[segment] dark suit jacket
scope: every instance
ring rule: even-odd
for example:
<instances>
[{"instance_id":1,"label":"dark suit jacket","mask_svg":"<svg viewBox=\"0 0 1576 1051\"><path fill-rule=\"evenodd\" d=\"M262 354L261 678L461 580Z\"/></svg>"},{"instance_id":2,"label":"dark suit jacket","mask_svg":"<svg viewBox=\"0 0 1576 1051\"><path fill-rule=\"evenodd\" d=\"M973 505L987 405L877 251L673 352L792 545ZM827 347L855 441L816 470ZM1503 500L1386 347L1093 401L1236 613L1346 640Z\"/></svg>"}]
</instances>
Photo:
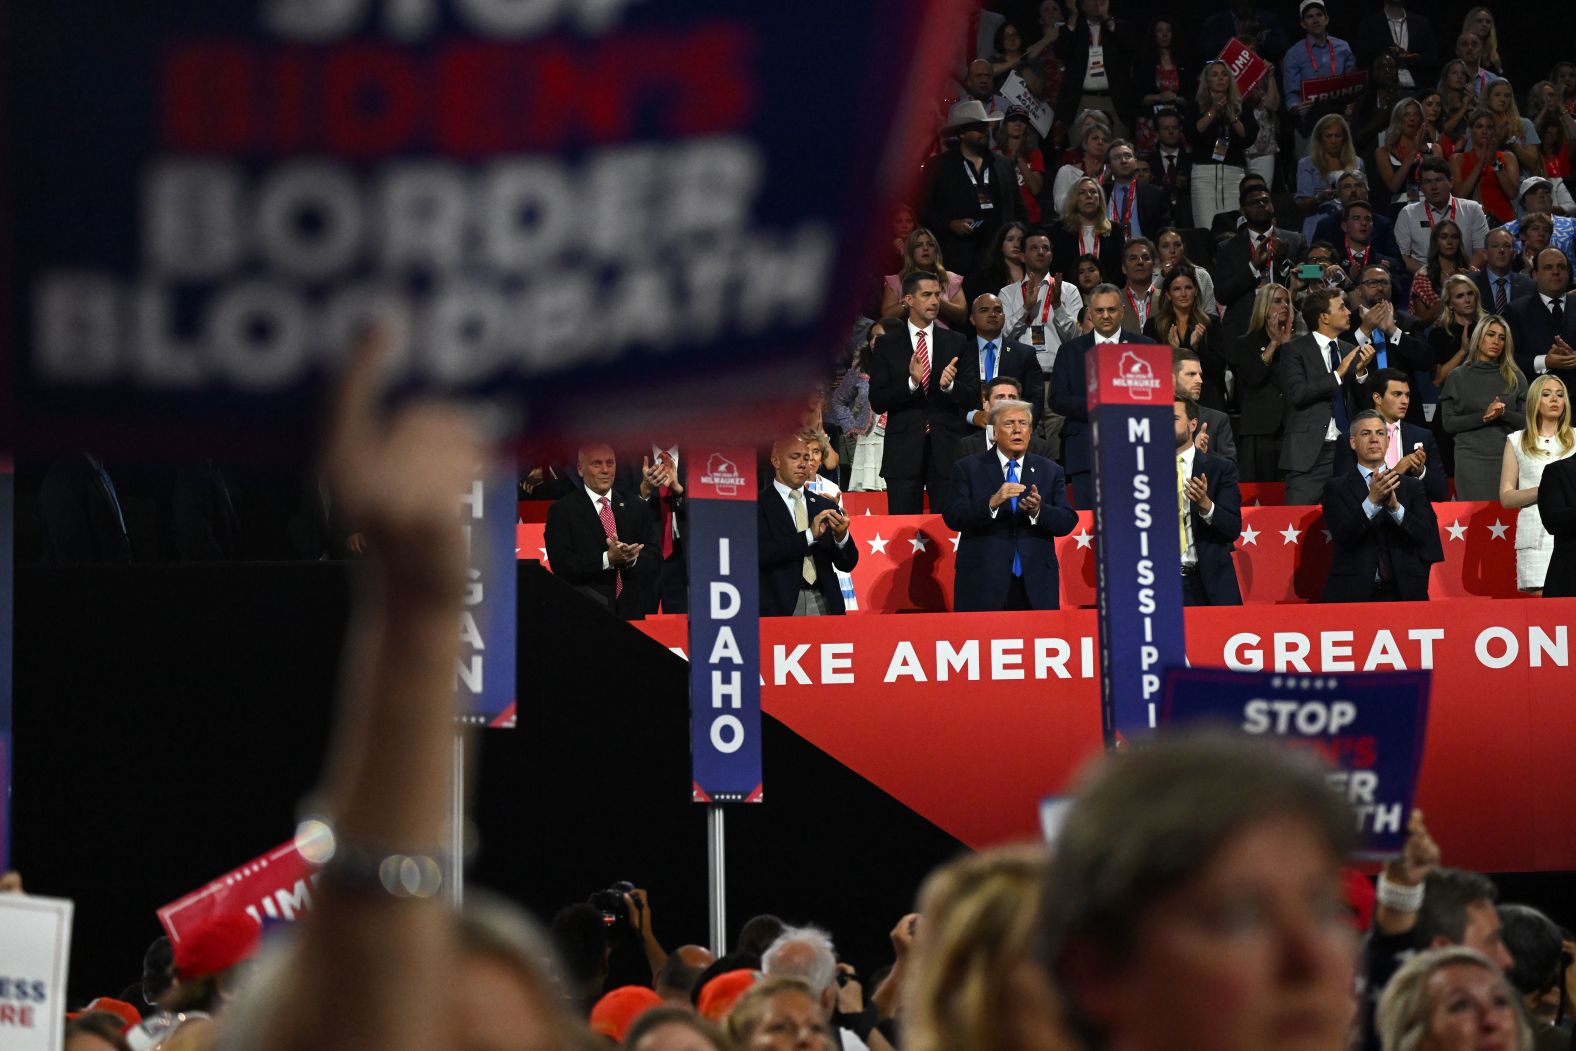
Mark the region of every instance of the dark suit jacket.
<instances>
[{"instance_id":1,"label":"dark suit jacket","mask_svg":"<svg viewBox=\"0 0 1576 1051\"><path fill-rule=\"evenodd\" d=\"M1077 262L1080 257L1077 232L1068 232L1059 221L1050 228L1052 255L1050 268L1052 273L1076 287ZM1126 236L1114 226L1111 233L1101 238L1097 255L1104 281L1120 285L1123 281L1122 270L1122 259Z\"/></svg>"},{"instance_id":2,"label":"dark suit jacket","mask_svg":"<svg viewBox=\"0 0 1576 1051\"><path fill-rule=\"evenodd\" d=\"M1438 80L1440 66L1437 40L1430 20L1409 10L1406 16L1407 50L1419 58L1404 64L1412 73L1418 94L1426 93ZM1357 68L1369 69L1377 55L1388 52L1393 42L1385 12L1381 10L1364 18L1353 43Z\"/></svg>"},{"instance_id":3,"label":"dark suit jacket","mask_svg":"<svg viewBox=\"0 0 1576 1051\"><path fill-rule=\"evenodd\" d=\"M1564 321L1562 331L1556 333L1552 317L1541 296L1535 292L1530 296L1512 303L1506 312L1512 331L1516 364L1530 380L1539 374L1532 366L1536 357L1546 354L1557 335L1562 335L1567 344L1576 349L1576 293L1567 293L1564 298ZM1576 368L1549 370L1563 381L1568 392L1576 388Z\"/></svg>"},{"instance_id":4,"label":"dark suit jacket","mask_svg":"<svg viewBox=\"0 0 1576 1051\"><path fill-rule=\"evenodd\" d=\"M908 371L913 349L907 324L900 324L879 338L873 347L870 361L869 400L874 412L888 414L881 472L886 479L924 479L925 424L929 422L933 454L946 457L948 464L956 441L968 433L962 410L980 406L977 366L969 364L976 354L972 339L934 325L932 329L930 381L927 388L910 392ZM960 369L950 393L941 390L940 379L946 365L955 356Z\"/></svg>"},{"instance_id":5,"label":"dark suit jacket","mask_svg":"<svg viewBox=\"0 0 1576 1051\"><path fill-rule=\"evenodd\" d=\"M1532 279L1521 273L1511 273L1508 277L1508 291L1509 303L1514 303L1536 293L1536 287ZM1494 294L1491 286L1488 271L1485 269L1474 271L1469 275L1479 290L1480 300L1485 311L1494 313Z\"/></svg>"},{"instance_id":6,"label":"dark suit jacket","mask_svg":"<svg viewBox=\"0 0 1576 1051\"><path fill-rule=\"evenodd\" d=\"M1236 390L1240 412L1237 433L1241 435L1264 436L1279 435L1284 422L1284 399L1275 375L1275 365L1284 349L1280 348L1270 364L1264 363L1261 354L1270 341L1262 328L1245 333L1230 342L1228 360L1237 381Z\"/></svg>"},{"instance_id":7,"label":"dark suit jacket","mask_svg":"<svg viewBox=\"0 0 1576 1051\"><path fill-rule=\"evenodd\" d=\"M1421 481L1430 502L1444 502L1449 492L1447 474L1437 442L1429 427L1414 424L1403 420L1401 426L1401 456L1408 455L1416 444L1422 444L1426 455L1426 469ZM1348 441L1337 443L1333 472L1337 476L1356 468L1356 459Z\"/></svg>"},{"instance_id":8,"label":"dark suit jacket","mask_svg":"<svg viewBox=\"0 0 1576 1051\"><path fill-rule=\"evenodd\" d=\"M1192 531L1201 582L1210 605L1241 605L1242 601L1232 553L1241 531L1241 496L1238 471L1234 463L1223 457L1205 453L1195 453L1190 477L1207 476L1207 492L1214 506L1211 522L1206 523L1196 505L1192 505L1189 525Z\"/></svg>"},{"instance_id":9,"label":"dark suit jacket","mask_svg":"<svg viewBox=\"0 0 1576 1051\"><path fill-rule=\"evenodd\" d=\"M1410 477L1402 478L1398 494L1405 513L1399 526L1383 507L1371 520L1361 507L1368 488L1356 466L1333 476L1326 485L1322 503L1325 526L1332 535L1332 561L1323 596L1325 602L1364 601L1370 597L1374 584L1381 542L1388 545L1398 591L1402 600L1423 601L1427 598L1431 564L1444 560L1434 510L1420 482Z\"/></svg>"},{"instance_id":10,"label":"dark suit jacket","mask_svg":"<svg viewBox=\"0 0 1576 1051\"><path fill-rule=\"evenodd\" d=\"M544 534L551 571L625 621L644 618L646 575L658 572L660 561L660 539L650 506L635 493L614 487L608 494L619 539L626 543L641 543L645 545L635 564L622 569L622 592L615 598L616 570L601 568L607 549L607 537L599 515L582 484L550 506Z\"/></svg>"},{"instance_id":11,"label":"dark suit jacket","mask_svg":"<svg viewBox=\"0 0 1576 1051\"><path fill-rule=\"evenodd\" d=\"M1136 202L1134 207L1143 236L1153 240L1160 230L1173 224L1170 196L1162 187L1148 183L1138 182L1136 186ZM1116 194L1114 184L1108 179L1105 188L1114 223L1119 221L1119 213L1116 208ZM1128 233L1124 227L1124 236Z\"/></svg>"},{"instance_id":12,"label":"dark suit jacket","mask_svg":"<svg viewBox=\"0 0 1576 1051\"><path fill-rule=\"evenodd\" d=\"M1052 410L1066 418L1062 433L1065 466L1068 474L1084 473L1092 470L1092 440L1087 399L1085 358L1095 343L1095 333L1091 331L1061 345L1052 372L1050 403ZM1140 334L1122 333L1119 337L1124 343L1153 344L1154 340Z\"/></svg>"},{"instance_id":13,"label":"dark suit jacket","mask_svg":"<svg viewBox=\"0 0 1576 1051\"><path fill-rule=\"evenodd\" d=\"M54 463L45 474L40 491L40 508L50 560L59 562L129 563L133 558L127 533L122 524L125 509L122 502L120 517L116 513L116 505L94 466L83 453L74 453Z\"/></svg>"},{"instance_id":14,"label":"dark suit jacket","mask_svg":"<svg viewBox=\"0 0 1576 1051\"><path fill-rule=\"evenodd\" d=\"M845 544L838 546L830 528L811 543L794 525L791 513L772 481L758 493L759 601L760 616L792 616L803 576L803 560L807 555L815 560L816 586L825 601L829 613L841 615L847 612L835 568L850 573L858 561L858 543L850 536ZM813 524L815 517L824 510L837 508L831 500L813 493L806 493L806 520Z\"/></svg>"},{"instance_id":15,"label":"dark suit jacket","mask_svg":"<svg viewBox=\"0 0 1576 1051\"><path fill-rule=\"evenodd\" d=\"M1251 268L1250 233L1244 225L1235 235L1217 250L1210 270L1214 283L1217 302L1226 309L1254 293L1260 281ZM1287 263L1297 261L1304 252L1304 240L1298 232L1273 227L1273 236L1275 240L1286 245L1286 253L1275 265L1277 281L1285 285L1284 269Z\"/></svg>"},{"instance_id":16,"label":"dark suit jacket","mask_svg":"<svg viewBox=\"0 0 1576 1051\"><path fill-rule=\"evenodd\" d=\"M1541 479L1538 504L1543 526L1554 536L1554 547L1543 589L1544 597L1576 597L1576 456L1546 465Z\"/></svg>"},{"instance_id":17,"label":"dark suit jacket","mask_svg":"<svg viewBox=\"0 0 1576 1051\"><path fill-rule=\"evenodd\" d=\"M1184 147L1180 147L1174 162L1170 180L1166 180L1164 160L1157 145L1153 151L1145 155L1150 164L1154 184L1166 192L1168 202L1174 202L1180 197L1185 199L1187 195L1186 184L1191 175L1192 161L1191 153Z\"/></svg>"},{"instance_id":18,"label":"dark suit jacket","mask_svg":"<svg viewBox=\"0 0 1576 1051\"><path fill-rule=\"evenodd\" d=\"M961 460L969 456L976 456L993 447L987 442L988 429L979 429L973 434L960 440L956 447L956 460ZM1033 455L1054 459L1051 453L1049 443L1038 437L1031 437L1028 452Z\"/></svg>"},{"instance_id":19,"label":"dark suit jacket","mask_svg":"<svg viewBox=\"0 0 1576 1051\"><path fill-rule=\"evenodd\" d=\"M1022 341L1008 341L997 335L996 376L1013 378L1019 381L1023 397L1033 408L1033 416L1036 424L1042 414L1046 379L1033 346ZM977 336L971 336L967 338L967 348L973 351L972 356L966 353L960 358L958 382L966 386L961 397L973 400L965 402L970 409L960 409L960 414L981 407L983 380L979 372L980 344Z\"/></svg>"},{"instance_id":20,"label":"dark suit jacket","mask_svg":"<svg viewBox=\"0 0 1576 1051\"><path fill-rule=\"evenodd\" d=\"M1005 473L995 449L957 462L952 473L951 490L943 516L947 525L961 534L955 566L954 608L959 611L1004 610L1011 584L1014 552L1019 555L1024 585L1033 609L1059 609L1059 570L1053 538L1071 533L1078 517L1067 501L1065 477L1055 462L1028 452L1021 461L1020 482L1036 487L1043 501L1037 521L1031 524L1028 513L1003 504L992 519L988 501L1005 482Z\"/></svg>"},{"instance_id":21,"label":"dark suit jacket","mask_svg":"<svg viewBox=\"0 0 1576 1051\"><path fill-rule=\"evenodd\" d=\"M1132 68L1135 50L1126 25L1107 25L1101 28L1100 40L1113 104L1125 122L1131 125L1136 115L1137 101L1133 85ZM1076 114L1089 59L1090 33L1086 19L1080 16L1077 27L1062 32L1053 47L1061 57L1065 68L1059 96L1054 102L1055 112L1066 115L1069 122Z\"/></svg>"},{"instance_id":22,"label":"dark suit jacket","mask_svg":"<svg viewBox=\"0 0 1576 1051\"><path fill-rule=\"evenodd\" d=\"M967 162L957 146L930 159L928 171L929 188L920 212L920 222L935 234L947 267L953 272L967 274L973 271L977 254L981 262L992 237L1001 226L1018 218L1021 198L1012 161L994 153L988 154L989 186L976 188L965 169ZM950 222L958 219L981 220L982 224L971 236L961 237L951 230ZM989 191L992 207L982 209L979 199L981 188Z\"/></svg>"},{"instance_id":23,"label":"dark suit jacket","mask_svg":"<svg viewBox=\"0 0 1576 1051\"><path fill-rule=\"evenodd\" d=\"M241 526L224 473L211 461L178 469L171 491L172 515L177 556L182 561L230 561L241 557Z\"/></svg>"},{"instance_id":24,"label":"dark suit jacket","mask_svg":"<svg viewBox=\"0 0 1576 1051\"><path fill-rule=\"evenodd\" d=\"M1305 471L1311 469L1321 450L1332 415L1331 398L1337 384L1334 373L1327 365L1313 333L1293 339L1279 350L1276 357L1277 381L1285 397L1286 412L1279 465L1282 470ZM1340 382L1349 420L1359 410L1358 385L1354 375ZM1339 341L1342 357L1350 350L1351 344Z\"/></svg>"},{"instance_id":25,"label":"dark suit jacket","mask_svg":"<svg viewBox=\"0 0 1576 1051\"><path fill-rule=\"evenodd\" d=\"M1404 319L1409 317L1415 326L1416 319L1397 310L1397 325L1402 337L1397 341L1385 337L1386 363L1388 367L1399 368L1410 377L1417 373L1431 375L1435 363L1434 350L1415 327L1410 327ZM1374 374L1379 368L1377 356L1370 366L1369 381L1355 396L1357 405L1362 409L1370 408L1373 385L1376 381ZM1423 399L1415 389L1405 419L1409 423L1420 425L1427 423L1423 410ZM1354 325L1340 336L1343 344L1356 344L1358 327ZM1353 306L1353 319L1356 320L1357 308ZM1411 384L1416 387L1415 378Z\"/></svg>"}]
</instances>

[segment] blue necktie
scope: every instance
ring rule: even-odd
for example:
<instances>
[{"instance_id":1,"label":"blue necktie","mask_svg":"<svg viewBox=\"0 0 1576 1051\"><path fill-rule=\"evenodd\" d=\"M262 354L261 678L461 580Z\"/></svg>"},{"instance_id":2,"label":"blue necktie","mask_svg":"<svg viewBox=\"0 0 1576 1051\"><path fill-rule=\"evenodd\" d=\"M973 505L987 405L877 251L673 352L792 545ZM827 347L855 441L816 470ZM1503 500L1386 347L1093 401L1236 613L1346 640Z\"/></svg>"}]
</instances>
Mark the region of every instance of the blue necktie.
<instances>
[{"instance_id":1,"label":"blue necktie","mask_svg":"<svg viewBox=\"0 0 1576 1051\"><path fill-rule=\"evenodd\" d=\"M985 357L982 379L982 383L987 383L995 377L996 363L996 345L993 341L989 341L984 345Z\"/></svg>"},{"instance_id":2,"label":"blue necktie","mask_svg":"<svg viewBox=\"0 0 1576 1051\"><path fill-rule=\"evenodd\" d=\"M1340 435L1346 435L1349 424L1343 389L1338 376L1335 376L1337 382L1332 392L1332 417L1338 428ZM1338 341L1332 340L1329 345L1329 352L1332 365L1332 373L1340 365L1341 357Z\"/></svg>"},{"instance_id":3,"label":"blue necktie","mask_svg":"<svg viewBox=\"0 0 1576 1051\"><path fill-rule=\"evenodd\" d=\"M1382 369L1387 367L1387 341L1385 335L1376 328L1373 332L1371 338L1376 350L1375 359L1377 368Z\"/></svg>"},{"instance_id":4,"label":"blue necktie","mask_svg":"<svg viewBox=\"0 0 1576 1051\"><path fill-rule=\"evenodd\" d=\"M1018 480L1017 462L1014 458L1008 461L1005 481L1015 484ZM1022 577L1021 558L1015 545L1014 557L1012 567L1013 577ZM1018 497L1009 498L1010 511L1015 515L1018 505Z\"/></svg>"}]
</instances>

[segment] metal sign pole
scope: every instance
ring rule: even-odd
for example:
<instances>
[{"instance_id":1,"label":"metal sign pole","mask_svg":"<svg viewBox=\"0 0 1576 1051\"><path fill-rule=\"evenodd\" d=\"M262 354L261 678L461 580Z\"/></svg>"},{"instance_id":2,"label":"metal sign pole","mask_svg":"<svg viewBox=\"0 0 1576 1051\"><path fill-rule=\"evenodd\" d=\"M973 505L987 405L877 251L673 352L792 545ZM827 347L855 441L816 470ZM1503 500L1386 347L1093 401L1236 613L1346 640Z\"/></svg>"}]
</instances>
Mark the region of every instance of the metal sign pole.
<instances>
[{"instance_id":1,"label":"metal sign pole","mask_svg":"<svg viewBox=\"0 0 1576 1051\"><path fill-rule=\"evenodd\" d=\"M465 756L466 734L461 730L454 734L451 774L450 848L448 862L448 871L445 875L453 907L458 910L462 907L465 857L465 802L466 796L465 773Z\"/></svg>"},{"instance_id":2,"label":"metal sign pole","mask_svg":"<svg viewBox=\"0 0 1576 1051\"><path fill-rule=\"evenodd\" d=\"M707 808L708 822L708 882L710 917L710 948L717 957L724 956L726 949L725 852L725 810L723 806L713 805Z\"/></svg>"}]
</instances>

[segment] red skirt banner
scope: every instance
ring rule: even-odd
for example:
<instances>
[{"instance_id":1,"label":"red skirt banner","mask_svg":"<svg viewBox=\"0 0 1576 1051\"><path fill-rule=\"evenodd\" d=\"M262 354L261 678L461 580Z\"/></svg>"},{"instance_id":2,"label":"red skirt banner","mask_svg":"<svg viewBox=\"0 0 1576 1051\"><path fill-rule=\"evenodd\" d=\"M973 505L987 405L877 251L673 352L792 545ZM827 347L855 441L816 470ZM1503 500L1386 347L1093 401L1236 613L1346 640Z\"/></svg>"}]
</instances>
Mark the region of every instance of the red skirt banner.
<instances>
[{"instance_id":1,"label":"red skirt banner","mask_svg":"<svg viewBox=\"0 0 1576 1051\"><path fill-rule=\"evenodd\" d=\"M1099 651L1094 611L765 619L761 633L763 711L963 842L977 847L1037 835L1041 799L1065 793L1078 766L1101 750ZM1576 619L1576 599L1285 606L1186 610L1188 658L1194 666L1307 675L1432 669L1434 685L1416 800L1452 864L1488 871L1576 870L1576 837L1549 831L1576 828L1576 705L1570 703L1572 668L1570 626ZM683 617L647 619L640 630L682 653L687 631Z\"/></svg>"}]
</instances>

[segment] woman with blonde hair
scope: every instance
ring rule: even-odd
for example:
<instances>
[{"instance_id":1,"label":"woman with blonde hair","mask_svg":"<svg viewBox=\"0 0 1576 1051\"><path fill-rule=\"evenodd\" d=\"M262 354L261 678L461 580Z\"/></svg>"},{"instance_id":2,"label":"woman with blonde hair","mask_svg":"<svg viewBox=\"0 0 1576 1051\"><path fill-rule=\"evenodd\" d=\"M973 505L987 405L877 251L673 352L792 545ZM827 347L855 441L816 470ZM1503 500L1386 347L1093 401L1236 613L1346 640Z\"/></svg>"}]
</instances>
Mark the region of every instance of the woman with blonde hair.
<instances>
[{"instance_id":1,"label":"woman with blonde hair","mask_svg":"<svg viewBox=\"0 0 1576 1051\"><path fill-rule=\"evenodd\" d=\"M1062 280L1076 279L1076 262L1081 256L1094 255L1098 260L1104 275L1121 275L1125 237L1122 229L1111 222L1105 193L1099 182L1091 177L1084 177L1077 180L1071 187L1061 214L1061 223L1050 231L1052 251L1051 269Z\"/></svg>"},{"instance_id":2,"label":"woman with blonde hair","mask_svg":"<svg viewBox=\"0 0 1576 1051\"><path fill-rule=\"evenodd\" d=\"M1496 1046L1506 1051L1533 1051L1532 1032L1506 979L1488 959L1473 949L1458 945L1424 951L1412 957L1391 978L1380 999L1375 1020L1384 1051L1474 1051L1481 1047Z\"/></svg>"},{"instance_id":3,"label":"woman with blonde hair","mask_svg":"<svg viewBox=\"0 0 1576 1051\"><path fill-rule=\"evenodd\" d=\"M1572 430L1569 396L1563 381L1551 374L1545 374L1532 381L1527 398L1525 428L1507 436L1502 460L1499 501L1504 508L1518 510L1515 537L1518 590L1540 596L1553 549L1553 538L1543 525L1538 505L1539 487L1545 466L1576 454L1576 433Z\"/></svg>"},{"instance_id":4,"label":"woman with blonde hair","mask_svg":"<svg viewBox=\"0 0 1576 1051\"><path fill-rule=\"evenodd\" d=\"M808 983L800 978L779 976L765 978L750 987L734 1004L725 1018L726 1035L738 1051L833 1051L834 1042L823 1015L820 1001Z\"/></svg>"},{"instance_id":5,"label":"woman with blonde hair","mask_svg":"<svg viewBox=\"0 0 1576 1051\"><path fill-rule=\"evenodd\" d=\"M1337 113L1330 113L1320 118L1315 124L1309 139L1308 152L1297 164L1295 200L1301 214L1305 216L1303 231L1304 238L1311 241L1323 206L1337 197L1336 183L1343 172L1353 170L1366 173L1362 160L1356 153L1351 130L1344 117Z\"/></svg>"},{"instance_id":6,"label":"woman with blonde hair","mask_svg":"<svg viewBox=\"0 0 1576 1051\"><path fill-rule=\"evenodd\" d=\"M1529 173L1539 172L1541 160L1538 148L1541 141L1532 121L1521 115L1516 103L1512 84L1502 76L1489 81L1484 93L1483 105L1496 121L1496 140L1513 151L1522 170Z\"/></svg>"},{"instance_id":7,"label":"woman with blonde hair","mask_svg":"<svg viewBox=\"0 0 1576 1051\"><path fill-rule=\"evenodd\" d=\"M1230 351L1240 415L1236 429L1239 467L1242 481L1270 482L1279 481L1279 460L1284 411L1284 396L1275 378L1276 362L1280 349L1299 334L1300 314L1292 309L1291 291L1285 285L1270 283L1258 287L1247 332L1236 339Z\"/></svg>"},{"instance_id":8,"label":"woman with blonde hair","mask_svg":"<svg viewBox=\"0 0 1576 1051\"><path fill-rule=\"evenodd\" d=\"M1041 846L1022 845L995 849L957 859L931 873L920 891L915 957L904 987L904 1051L1008 1051L1031 1047L1048 1051L1071 1046L1059 1026L1047 975L1031 957L1039 918L1039 901L1048 864L1048 852Z\"/></svg>"},{"instance_id":9,"label":"woman with blonde hair","mask_svg":"<svg viewBox=\"0 0 1576 1051\"><path fill-rule=\"evenodd\" d=\"M1499 499L1504 439L1525 420L1528 382L1514 362L1513 340L1507 322L1497 315L1485 315L1471 332L1467 362L1450 373L1442 388L1439 407L1446 431L1455 437L1455 466L1456 498L1465 501L1487 501Z\"/></svg>"},{"instance_id":10,"label":"woman with blonde hair","mask_svg":"<svg viewBox=\"0 0 1576 1051\"><path fill-rule=\"evenodd\" d=\"M885 276L880 316L888 317L898 313L902 304L901 291L903 281L913 272L927 271L936 275L942 284L941 308L938 323L945 328L961 328L966 326L968 313L963 291L963 276L945 270L938 239L930 230L916 225L910 232L904 244L902 267L898 273Z\"/></svg>"},{"instance_id":11,"label":"woman with blonde hair","mask_svg":"<svg viewBox=\"0 0 1576 1051\"><path fill-rule=\"evenodd\" d=\"M1497 28L1493 12L1487 6L1478 6L1469 10L1463 19L1462 32L1475 34L1481 40L1480 65L1484 68L1496 73L1502 72L1503 66L1498 46Z\"/></svg>"},{"instance_id":12,"label":"woman with blonde hair","mask_svg":"<svg viewBox=\"0 0 1576 1051\"><path fill-rule=\"evenodd\" d=\"M1238 199L1238 190L1246 168L1246 150L1254 144L1258 133L1257 120L1244 106L1235 80L1225 63L1215 59L1206 63L1200 73L1196 94L1183 113L1183 128L1191 145L1192 172L1190 182L1194 226L1209 229L1216 213L1230 209Z\"/></svg>"},{"instance_id":13,"label":"woman with blonde hair","mask_svg":"<svg viewBox=\"0 0 1576 1051\"><path fill-rule=\"evenodd\" d=\"M1408 97L1398 101L1392 109L1389 125L1374 153L1376 177L1390 195L1390 206L1386 213L1393 219L1400 208L1412 201L1420 199L1420 163L1423 157L1437 154L1438 148L1429 136L1425 111L1419 99Z\"/></svg>"}]
</instances>

